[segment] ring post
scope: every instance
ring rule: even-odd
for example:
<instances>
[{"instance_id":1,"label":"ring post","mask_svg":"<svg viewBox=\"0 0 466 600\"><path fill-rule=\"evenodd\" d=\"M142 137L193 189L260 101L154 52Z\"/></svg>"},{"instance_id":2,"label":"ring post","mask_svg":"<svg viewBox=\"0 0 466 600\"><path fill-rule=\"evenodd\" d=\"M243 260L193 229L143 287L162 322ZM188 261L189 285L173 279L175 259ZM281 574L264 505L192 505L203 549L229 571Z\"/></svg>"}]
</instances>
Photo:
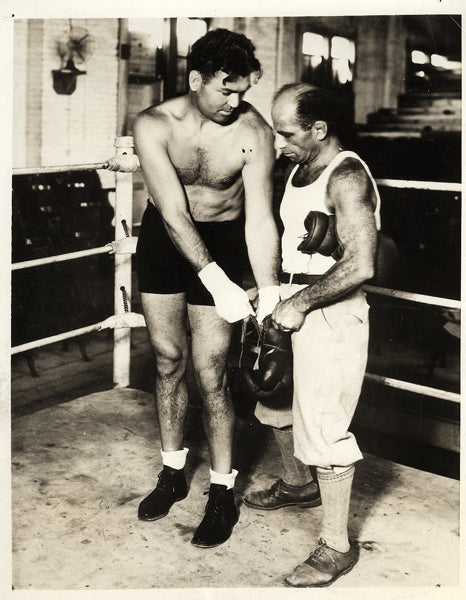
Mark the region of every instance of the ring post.
<instances>
[{"instance_id":1,"label":"ring post","mask_svg":"<svg viewBox=\"0 0 466 600\"><path fill-rule=\"evenodd\" d=\"M116 172L115 222L115 241L127 235L121 221L131 230L132 224L133 180L133 173ZM115 387L128 387L130 379L130 358L131 328L114 328L113 383ZM121 287L125 288L130 303L131 296L131 273L132 255L115 254L114 310L116 315L124 313L125 309L122 298ZM115 138L115 145L116 155L133 154L135 149L132 136L123 136Z\"/></svg>"}]
</instances>

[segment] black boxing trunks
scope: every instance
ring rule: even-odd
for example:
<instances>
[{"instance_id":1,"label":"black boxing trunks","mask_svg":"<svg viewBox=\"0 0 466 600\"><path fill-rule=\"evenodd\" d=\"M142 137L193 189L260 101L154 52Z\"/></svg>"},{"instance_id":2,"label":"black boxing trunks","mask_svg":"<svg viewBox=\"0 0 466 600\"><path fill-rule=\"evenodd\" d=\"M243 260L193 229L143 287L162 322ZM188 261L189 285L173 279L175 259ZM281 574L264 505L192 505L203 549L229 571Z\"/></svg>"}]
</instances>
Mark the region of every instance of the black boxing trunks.
<instances>
[{"instance_id":1,"label":"black boxing trunks","mask_svg":"<svg viewBox=\"0 0 466 600\"><path fill-rule=\"evenodd\" d=\"M176 248L168 235L159 211L149 202L143 216L137 244L136 261L139 289L142 293L167 294L186 293L187 303L198 305L215 305L212 296L204 286L192 267ZM248 263L244 232L244 218L239 218L233 221L207 222L194 222L197 230L212 258L225 272L230 279L240 285Z\"/></svg>"}]
</instances>

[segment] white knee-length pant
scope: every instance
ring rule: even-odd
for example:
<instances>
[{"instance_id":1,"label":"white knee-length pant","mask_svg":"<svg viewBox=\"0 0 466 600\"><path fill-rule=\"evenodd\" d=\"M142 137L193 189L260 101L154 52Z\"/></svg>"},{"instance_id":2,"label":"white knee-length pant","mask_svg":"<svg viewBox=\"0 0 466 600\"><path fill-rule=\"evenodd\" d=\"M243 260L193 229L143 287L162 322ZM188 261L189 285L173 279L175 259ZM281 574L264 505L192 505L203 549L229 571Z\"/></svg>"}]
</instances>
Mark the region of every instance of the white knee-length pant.
<instances>
[{"instance_id":1,"label":"white knee-length pant","mask_svg":"<svg viewBox=\"0 0 466 600\"><path fill-rule=\"evenodd\" d=\"M366 369L369 331L368 306L364 292L360 289L344 299L327 307L315 310L308 314L300 330L292 334L293 366L293 379L294 387L292 408L274 409L257 403L255 416L264 424L280 428L293 426L295 456L305 464L328 468L335 466L348 466L361 459L362 455L353 434L348 429L357 405ZM282 299L291 296L305 285L281 285Z\"/></svg>"}]
</instances>

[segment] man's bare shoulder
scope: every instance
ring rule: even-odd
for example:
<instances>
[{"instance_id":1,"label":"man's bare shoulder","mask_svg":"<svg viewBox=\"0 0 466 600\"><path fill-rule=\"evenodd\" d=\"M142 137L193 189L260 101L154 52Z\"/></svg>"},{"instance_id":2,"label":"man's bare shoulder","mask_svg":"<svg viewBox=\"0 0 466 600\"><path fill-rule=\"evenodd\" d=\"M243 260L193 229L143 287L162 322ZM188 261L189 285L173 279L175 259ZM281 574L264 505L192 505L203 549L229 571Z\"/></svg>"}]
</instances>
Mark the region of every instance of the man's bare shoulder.
<instances>
[{"instance_id":1,"label":"man's bare shoulder","mask_svg":"<svg viewBox=\"0 0 466 600\"><path fill-rule=\"evenodd\" d=\"M360 184L365 186L369 181L369 177L367 172L360 160L351 156L343 159L335 168L332 172L329 181L335 184L347 183Z\"/></svg>"},{"instance_id":2,"label":"man's bare shoulder","mask_svg":"<svg viewBox=\"0 0 466 600\"><path fill-rule=\"evenodd\" d=\"M247 102L243 102L242 110L240 114L239 121L240 129L246 140L256 144L260 144L261 146L273 144L273 132L271 127L257 109Z\"/></svg>"},{"instance_id":3,"label":"man's bare shoulder","mask_svg":"<svg viewBox=\"0 0 466 600\"><path fill-rule=\"evenodd\" d=\"M374 188L367 172L360 160L353 157L345 157L342 161L331 173L328 184L328 191L331 198L336 198L339 194L342 198L349 197L351 191L356 196L369 202L374 202Z\"/></svg>"},{"instance_id":4,"label":"man's bare shoulder","mask_svg":"<svg viewBox=\"0 0 466 600\"><path fill-rule=\"evenodd\" d=\"M252 105L247 102L243 101L241 106L241 110L240 115L241 124L245 126L261 132L273 132L270 126L258 110Z\"/></svg>"},{"instance_id":5,"label":"man's bare shoulder","mask_svg":"<svg viewBox=\"0 0 466 600\"><path fill-rule=\"evenodd\" d=\"M178 97L166 101L160 104L151 106L137 114L133 123L133 129L137 132L152 131L156 130L162 136L167 133L173 125L173 121L178 121L183 119L187 111L187 105L185 97Z\"/></svg>"}]
</instances>

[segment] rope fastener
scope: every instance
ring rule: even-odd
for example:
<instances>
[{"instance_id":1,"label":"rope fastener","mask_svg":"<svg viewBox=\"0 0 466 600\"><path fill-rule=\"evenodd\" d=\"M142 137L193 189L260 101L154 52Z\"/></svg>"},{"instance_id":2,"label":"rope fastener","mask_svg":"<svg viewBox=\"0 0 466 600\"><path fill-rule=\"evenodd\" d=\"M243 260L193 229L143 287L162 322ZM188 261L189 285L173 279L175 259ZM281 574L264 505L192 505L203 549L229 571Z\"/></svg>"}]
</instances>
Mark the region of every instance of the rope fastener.
<instances>
[{"instance_id":1,"label":"rope fastener","mask_svg":"<svg viewBox=\"0 0 466 600\"><path fill-rule=\"evenodd\" d=\"M127 173L136 172L140 167L140 163L137 155L131 154L120 154L107 160L106 167L110 171L124 172Z\"/></svg>"},{"instance_id":2,"label":"rope fastener","mask_svg":"<svg viewBox=\"0 0 466 600\"><path fill-rule=\"evenodd\" d=\"M117 315L113 315L108 318L99 324L98 330L109 329L122 329L140 327L145 327L146 325L144 317L142 314L131 312L126 312Z\"/></svg>"},{"instance_id":3,"label":"rope fastener","mask_svg":"<svg viewBox=\"0 0 466 600\"><path fill-rule=\"evenodd\" d=\"M130 236L113 241L108 243L106 247L109 248L109 254L135 254L138 238L134 236Z\"/></svg>"}]
</instances>

